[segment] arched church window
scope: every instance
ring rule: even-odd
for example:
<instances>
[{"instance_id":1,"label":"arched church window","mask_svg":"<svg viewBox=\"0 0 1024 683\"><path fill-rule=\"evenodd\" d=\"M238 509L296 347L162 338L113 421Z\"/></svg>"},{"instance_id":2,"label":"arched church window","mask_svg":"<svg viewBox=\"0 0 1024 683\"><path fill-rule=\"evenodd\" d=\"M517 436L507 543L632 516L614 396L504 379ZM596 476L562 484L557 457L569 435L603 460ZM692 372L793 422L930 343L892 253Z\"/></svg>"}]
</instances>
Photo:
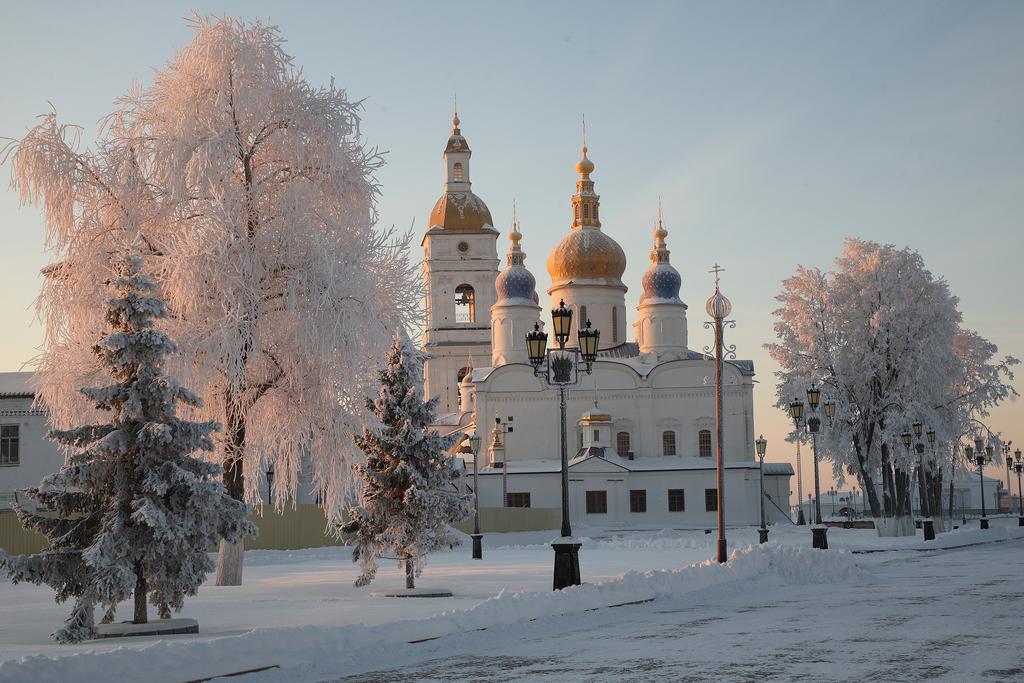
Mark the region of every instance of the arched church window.
<instances>
[{"instance_id":1,"label":"arched church window","mask_svg":"<svg viewBox=\"0 0 1024 683\"><path fill-rule=\"evenodd\" d=\"M471 323L475 322L475 291L473 287L467 284L460 284L455 291L455 323Z\"/></svg>"},{"instance_id":2,"label":"arched church window","mask_svg":"<svg viewBox=\"0 0 1024 683\"><path fill-rule=\"evenodd\" d=\"M612 343L617 344L619 340L618 337L618 310L617 306L613 306L612 311Z\"/></svg>"},{"instance_id":3,"label":"arched church window","mask_svg":"<svg viewBox=\"0 0 1024 683\"><path fill-rule=\"evenodd\" d=\"M578 323L581 328L585 326L588 319L587 305L581 305L579 311L579 319Z\"/></svg>"},{"instance_id":4,"label":"arched church window","mask_svg":"<svg viewBox=\"0 0 1024 683\"><path fill-rule=\"evenodd\" d=\"M676 455L676 435L674 431L668 430L663 432L662 436L663 446L663 455L668 456L672 456Z\"/></svg>"},{"instance_id":5,"label":"arched church window","mask_svg":"<svg viewBox=\"0 0 1024 683\"><path fill-rule=\"evenodd\" d=\"M699 431L698 437L699 453L700 457L705 457L709 458L712 457L712 449L711 430L704 429Z\"/></svg>"},{"instance_id":6,"label":"arched church window","mask_svg":"<svg viewBox=\"0 0 1024 683\"><path fill-rule=\"evenodd\" d=\"M590 206L584 203L583 208L583 217L586 218L590 218Z\"/></svg>"},{"instance_id":7,"label":"arched church window","mask_svg":"<svg viewBox=\"0 0 1024 683\"><path fill-rule=\"evenodd\" d=\"M464 171L463 166L460 162L455 162L453 169L453 176L454 182L464 182Z\"/></svg>"},{"instance_id":8,"label":"arched church window","mask_svg":"<svg viewBox=\"0 0 1024 683\"><path fill-rule=\"evenodd\" d=\"M598 206L594 204L593 211L593 218L596 222L598 219Z\"/></svg>"},{"instance_id":9,"label":"arched church window","mask_svg":"<svg viewBox=\"0 0 1024 683\"><path fill-rule=\"evenodd\" d=\"M630 433L626 431L621 431L616 434L616 449L619 455L624 456L631 451Z\"/></svg>"}]
</instances>

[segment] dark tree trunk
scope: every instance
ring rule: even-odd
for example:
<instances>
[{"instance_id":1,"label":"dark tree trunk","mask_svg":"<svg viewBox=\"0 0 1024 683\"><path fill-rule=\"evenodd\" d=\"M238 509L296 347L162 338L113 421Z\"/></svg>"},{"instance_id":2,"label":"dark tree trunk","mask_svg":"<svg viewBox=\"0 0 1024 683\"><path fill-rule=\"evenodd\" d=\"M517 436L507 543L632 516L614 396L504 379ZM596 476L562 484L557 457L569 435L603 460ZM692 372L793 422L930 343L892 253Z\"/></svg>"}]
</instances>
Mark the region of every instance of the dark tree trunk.
<instances>
[{"instance_id":1,"label":"dark tree trunk","mask_svg":"<svg viewBox=\"0 0 1024 683\"><path fill-rule=\"evenodd\" d=\"M413 558L409 557L405 561L405 566L406 578L405 576L406 589L415 589L415 579L414 562Z\"/></svg>"},{"instance_id":2,"label":"dark tree trunk","mask_svg":"<svg viewBox=\"0 0 1024 683\"><path fill-rule=\"evenodd\" d=\"M226 441L223 467L224 471L223 478L224 484L228 494L239 501L244 499L244 473L243 468L246 434L246 425L245 418L228 402L227 409Z\"/></svg>"},{"instance_id":3,"label":"dark tree trunk","mask_svg":"<svg viewBox=\"0 0 1024 683\"><path fill-rule=\"evenodd\" d=\"M882 445L882 456L881 471L883 494L883 508L884 516L890 518L895 516L895 491L892 468L889 461L888 446Z\"/></svg>"},{"instance_id":4,"label":"dark tree trunk","mask_svg":"<svg viewBox=\"0 0 1024 683\"><path fill-rule=\"evenodd\" d=\"M134 591L134 613L133 624L143 624L148 623L147 608L147 583L141 563L137 563L135 568L137 577L136 585Z\"/></svg>"}]
</instances>

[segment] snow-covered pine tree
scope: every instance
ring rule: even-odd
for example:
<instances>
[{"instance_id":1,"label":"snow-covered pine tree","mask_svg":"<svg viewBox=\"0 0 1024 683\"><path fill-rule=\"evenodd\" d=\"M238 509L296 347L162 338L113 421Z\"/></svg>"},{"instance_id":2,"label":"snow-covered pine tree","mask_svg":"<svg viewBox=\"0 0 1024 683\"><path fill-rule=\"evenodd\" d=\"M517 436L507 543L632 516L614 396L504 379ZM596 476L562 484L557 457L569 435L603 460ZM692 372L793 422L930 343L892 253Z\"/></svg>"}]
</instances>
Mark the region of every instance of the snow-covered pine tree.
<instances>
[{"instance_id":1,"label":"snow-covered pine tree","mask_svg":"<svg viewBox=\"0 0 1024 683\"><path fill-rule=\"evenodd\" d=\"M105 605L112 616L114 606L134 594L134 623L147 623L147 595L163 616L181 609L185 595L194 595L213 567L207 551L223 539L234 541L257 531L247 518L246 504L229 496L219 478L222 467L190 454L213 447L211 432L219 428L216 422L188 422L175 417L177 402L197 405L200 399L163 372L164 359L177 347L164 333L154 329L154 320L167 315L163 299L153 295L154 285L141 271L142 259L128 254L116 264L117 273L110 284L117 294L107 302L106 320L111 332L93 348L99 364L113 378L113 384L80 390L98 409L111 412L110 422L50 432L49 438L74 451L63 467L27 492L29 498L55 514L16 509L22 524L47 536L51 547L32 556L8 556L0 552L0 563L15 582L25 581L54 587L58 603L74 596L76 603L64 627L53 635L59 642L76 642L93 636L94 606Z\"/></svg>"},{"instance_id":2,"label":"snow-covered pine tree","mask_svg":"<svg viewBox=\"0 0 1024 683\"><path fill-rule=\"evenodd\" d=\"M366 463L354 467L362 479L359 504L351 509L349 527L355 530L353 561L362 563L362 573L356 581L357 586L367 585L376 575L378 557L389 551L405 566L407 589L415 588L415 576L422 572L425 555L440 548L456 546L461 542L449 526L470 514L470 497L459 493L455 484L458 473L446 451L456 442L456 437L443 436L427 428L434 420L437 399L424 400L422 393L422 353L397 337L386 357L386 365L379 373L381 386L377 400L367 399L367 405L381 423L380 429L364 428L362 435L354 437L356 445L367 455Z\"/></svg>"}]
</instances>

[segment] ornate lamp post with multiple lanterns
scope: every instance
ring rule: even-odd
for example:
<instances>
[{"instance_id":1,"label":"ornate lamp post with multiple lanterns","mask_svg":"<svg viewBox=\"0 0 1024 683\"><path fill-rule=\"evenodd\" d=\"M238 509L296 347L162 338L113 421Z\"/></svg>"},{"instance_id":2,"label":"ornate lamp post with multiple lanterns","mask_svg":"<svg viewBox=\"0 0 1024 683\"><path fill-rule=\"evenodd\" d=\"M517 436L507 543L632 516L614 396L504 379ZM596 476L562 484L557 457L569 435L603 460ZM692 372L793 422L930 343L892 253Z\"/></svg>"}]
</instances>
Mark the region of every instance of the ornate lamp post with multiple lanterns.
<instances>
[{"instance_id":1,"label":"ornate lamp post with multiple lanterns","mask_svg":"<svg viewBox=\"0 0 1024 683\"><path fill-rule=\"evenodd\" d=\"M580 361L589 375L597 354L600 334L587 319L585 327L577 331L578 348L565 348L571 336L572 322L572 311L565 306L564 301L560 301L558 307L552 310L552 325L558 349L547 349L548 334L541 330L538 323L526 336L528 356L535 375L540 378L549 386L557 386L559 391L562 519L561 526L561 538L552 543L555 553L553 583L554 591L581 583L578 553L581 544L573 538L569 518L566 395L567 388L578 383Z\"/></svg>"},{"instance_id":2,"label":"ornate lamp post with multiple lanterns","mask_svg":"<svg viewBox=\"0 0 1024 683\"><path fill-rule=\"evenodd\" d=\"M813 384L806 390L807 403L811 410L812 415L806 419L806 427L812 438L812 450L814 469L814 507L815 519L812 528L812 547L820 549L828 549L827 538L827 528L822 521L820 503L820 483L819 464L816 445L816 439L821 427L821 420L816 416L821 394L820 389ZM804 415L804 403L797 398L790 405L790 412L798 430ZM827 401L824 405L824 411L831 427L836 413L836 405L831 401Z\"/></svg>"},{"instance_id":3,"label":"ornate lamp post with multiple lanterns","mask_svg":"<svg viewBox=\"0 0 1024 683\"><path fill-rule=\"evenodd\" d=\"M978 467L981 498L981 505L982 515L980 521L980 529L989 529L989 519L988 521L984 497L984 487L983 468L986 463L991 461L991 457L994 450L992 446L984 446L983 438L977 437L974 441L974 447L968 446L965 449L965 453L968 459L972 459Z\"/></svg>"},{"instance_id":4,"label":"ornate lamp post with multiple lanterns","mask_svg":"<svg viewBox=\"0 0 1024 683\"><path fill-rule=\"evenodd\" d=\"M759 472L760 474L760 514L759 543L766 543L768 539L768 530L766 526L764 499L764 489L763 468L767 442L762 434L755 442L756 453L760 462Z\"/></svg>"}]
</instances>

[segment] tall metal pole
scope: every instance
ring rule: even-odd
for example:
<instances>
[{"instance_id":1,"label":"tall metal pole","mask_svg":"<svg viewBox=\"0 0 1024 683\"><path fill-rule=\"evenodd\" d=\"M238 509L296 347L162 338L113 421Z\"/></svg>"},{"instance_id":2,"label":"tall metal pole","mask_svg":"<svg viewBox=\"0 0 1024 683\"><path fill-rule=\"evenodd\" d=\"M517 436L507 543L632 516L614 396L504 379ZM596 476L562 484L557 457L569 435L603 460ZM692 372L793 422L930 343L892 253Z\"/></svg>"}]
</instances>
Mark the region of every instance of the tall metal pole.
<instances>
[{"instance_id":1,"label":"tall metal pole","mask_svg":"<svg viewBox=\"0 0 1024 683\"><path fill-rule=\"evenodd\" d=\"M812 450L814 469L815 503L815 524L821 527L822 521L820 503L820 498L819 469L816 445L816 433L812 431Z\"/></svg>"},{"instance_id":2,"label":"tall metal pole","mask_svg":"<svg viewBox=\"0 0 1024 683\"><path fill-rule=\"evenodd\" d=\"M504 453L502 465L502 507L508 507L507 475L508 465L508 452L509 452L507 436L507 430L503 428L501 433L502 433L504 449Z\"/></svg>"},{"instance_id":3,"label":"tall metal pole","mask_svg":"<svg viewBox=\"0 0 1024 683\"><path fill-rule=\"evenodd\" d=\"M983 465L984 464L983 455L978 455L977 460L979 471L979 478L981 495L982 515L982 528L987 528L987 517L985 505L984 494Z\"/></svg>"},{"instance_id":4,"label":"tall metal pole","mask_svg":"<svg viewBox=\"0 0 1024 683\"><path fill-rule=\"evenodd\" d=\"M1024 498L1021 497L1021 470L1024 468L1018 464L1013 467L1017 472L1017 522L1019 526L1024 526Z\"/></svg>"},{"instance_id":5,"label":"tall metal pole","mask_svg":"<svg viewBox=\"0 0 1024 683\"><path fill-rule=\"evenodd\" d=\"M482 559L482 535L480 530L479 491L478 479L479 461L479 444L474 451L474 473L473 477L474 493L474 532L472 536L472 555L473 559Z\"/></svg>"},{"instance_id":6,"label":"tall metal pole","mask_svg":"<svg viewBox=\"0 0 1024 683\"><path fill-rule=\"evenodd\" d=\"M561 438L560 442L561 456L562 517L561 530L561 537L567 538L572 536L569 515L568 470L566 420L567 422L566 390L564 385L559 385L560 401L560 430Z\"/></svg>"},{"instance_id":7,"label":"tall metal pole","mask_svg":"<svg viewBox=\"0 0 1024 683\"><path fill-rule=\"evenodd\" d=\"M761 543L767 542L767 532L765 516L764 497L764 485L763 474L764 454L759 454L760 465L759 470L760 508L760 518L759 541Z\"/></svg>"},{"instance_id":8,"label":"tall metal pole","mask_svg":"<svg viewBox=\"0 0 1024 683\"><path fill-rule=\"evenodd\" d=\"M797 471L798 503L798 507L797 524L800 525L804 524L802 505L803 496L802 483L801 451L800 446L800 441L798 438L797 443L796 457Z\"/></svg>"},{"instance_id":9,"label":"tall metal pole","mask_svg":"<svg viewBox=\"0 0 1024 683\"><path fill-rule=\"evenodd\" d=\"M724 471L723 454L723 402L722 393L723 341L722 336L723 332L722 317L715 317L716 373L716 411L717 445L716 471L717 485L717 521L718 525L717 558L720 563L727 562L727 543L725 535Z\"/></svg>"}]
</instances>

